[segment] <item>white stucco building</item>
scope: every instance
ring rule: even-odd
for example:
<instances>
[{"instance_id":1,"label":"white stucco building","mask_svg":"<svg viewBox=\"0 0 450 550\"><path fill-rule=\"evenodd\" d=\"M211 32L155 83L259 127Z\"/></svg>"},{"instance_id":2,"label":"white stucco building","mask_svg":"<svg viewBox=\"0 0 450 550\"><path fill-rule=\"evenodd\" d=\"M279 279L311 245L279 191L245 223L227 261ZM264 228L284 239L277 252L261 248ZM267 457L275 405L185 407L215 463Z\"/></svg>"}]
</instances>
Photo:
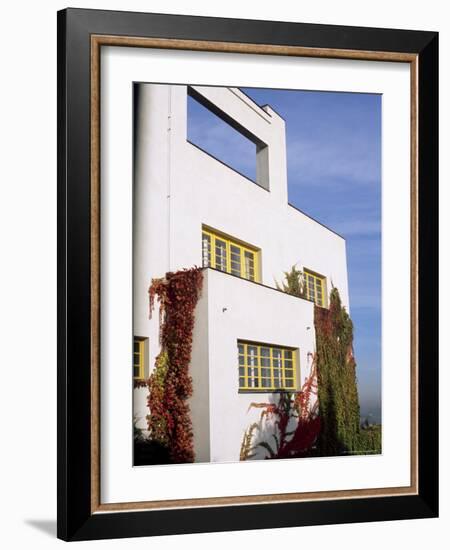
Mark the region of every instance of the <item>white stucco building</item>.
<instances>
[{"instance_id":1,"label":"white stucco building","mask_svg":"<svg viewBox=\"0 0 450 550\"><path fill-rule=\"evenodd\" d=\"M166 272L196 266L205 266L203 288L196 310L191 369L194 390L190 403L194 433L196 461L238 461L242 437L249 424L259 417L260 411L248 410L250 402L272 402L282 390L298 390L309 373L311 356L315 349L314 302L326 308L331 285L338 287L343 304L349 310L345 239L288 204L286 158L285 121L269 106L260 107L239 89L233 88L140 84L135 86L134 289L135 378L148 378L159 352L158 335L158 314L149 319L148 290L152 278L163 277ZM187 104L189 95L256 144L256 182L250 180L189 142L187 138ZM305 272L309 299L302 299L277 290L276 284L293 265ZM134 388L134 412L138 427L146 428L148 388Z\"/></svg>"}]
</instances>

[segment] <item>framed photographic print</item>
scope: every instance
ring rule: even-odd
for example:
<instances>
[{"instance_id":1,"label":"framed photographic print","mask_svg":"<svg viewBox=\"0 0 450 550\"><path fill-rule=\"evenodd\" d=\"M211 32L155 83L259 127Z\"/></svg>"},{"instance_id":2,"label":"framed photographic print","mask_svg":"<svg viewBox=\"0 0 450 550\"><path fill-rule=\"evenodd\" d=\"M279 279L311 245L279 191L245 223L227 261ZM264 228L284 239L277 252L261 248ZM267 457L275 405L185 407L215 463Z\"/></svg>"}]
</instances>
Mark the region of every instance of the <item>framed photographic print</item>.
<instances>
[{"instance_id":1,"label":"framed photographic print","mask_svg":"<svg viewBox=\"0 0 450 550\"><path fill-rule=\"evenodd\" d=\"M59 210L58 489L58 537L75 540L430 517L438 514L437 271L437 119L438 35L432 32L380 29L73 9L58 12L58 206Z\"/></svg>"}]
</instances>

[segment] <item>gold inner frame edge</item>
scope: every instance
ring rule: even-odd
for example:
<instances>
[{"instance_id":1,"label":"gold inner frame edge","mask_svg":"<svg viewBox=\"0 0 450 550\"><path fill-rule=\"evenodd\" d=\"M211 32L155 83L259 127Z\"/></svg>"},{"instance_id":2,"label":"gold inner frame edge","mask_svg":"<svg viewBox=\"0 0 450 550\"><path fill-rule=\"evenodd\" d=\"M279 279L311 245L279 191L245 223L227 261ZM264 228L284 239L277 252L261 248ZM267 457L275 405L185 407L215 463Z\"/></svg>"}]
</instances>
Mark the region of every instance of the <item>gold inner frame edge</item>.
<instances>
[{"instance_id":1,"label":"gold inner frame edge","mask_svg":"<svg viewBox=\"0 0 450 550\"><path fill-rule=\"evenodd\" d=\"M91 454L91 513L98 513L140 510L153 510L259 504L366 498L413 495L418 493L418 269L418 55L409 53L338 49L189 40L133 37L95 34L91 36L90 77L90 104L91 126L90 130L91 238ZM215 52L363 60L410 63L410 96L411 102L410 117L411 183L410 188L411 264L410 268L411 288L411 389L411 445L410 466L411 486L385 488L254 495L241 496L112 503L104 504L100 500L100 319L100 123L100 51L102 46L136 47Z\"/></svg>"}]
</instances>

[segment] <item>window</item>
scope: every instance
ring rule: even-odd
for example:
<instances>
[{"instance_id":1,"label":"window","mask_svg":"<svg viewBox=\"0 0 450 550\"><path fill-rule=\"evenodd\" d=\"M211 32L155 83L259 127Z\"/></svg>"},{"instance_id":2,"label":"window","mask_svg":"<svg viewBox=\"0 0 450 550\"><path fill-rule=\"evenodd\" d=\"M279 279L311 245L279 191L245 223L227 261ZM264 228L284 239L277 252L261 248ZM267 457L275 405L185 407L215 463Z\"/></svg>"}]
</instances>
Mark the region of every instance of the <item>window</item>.
<instances>
[{"instance_id":1,"label":"window","mask_svg":"<svg viewBox=\"0 0 450 550\"><path fill-rule=\"evenodd\" d=\"M324 277L305 270L304 273L306 288L306 294L307 298L313 301L317 305L321 307L326 307L326 278Z\"/></svg>"},{"instance_id":2,"label":"window","mask_svg":"<svg viewBox=\"0 0 450 550\"><path fill-rule=\"evenodd\" d=\"M211 267L249 280L259 282L259 251L249 245L245 245L212 230L203 228L202 233L202 263L203 267Z\"/></svg>"},{"instance_id":3,"label":"window","mask_svg":"<svg viewBox=\"0 0 450 550\"><path fill-rule=\"evenodd\" d=\"M133 363L133 378L136 380L143 380L146 378L145 373L145 345L146 339L139 337L134 337Z\"/></svg>"},{"instance_id":4,"label":"window","mask_svg":"<svg viewBox=\"0 0 450 550\"><path fill-rule=\"evenodd\" d=\"M262 391L293 390L297 390L297 350L278 346L238 341L239 390Z\"/></svg>"}]
</instances>

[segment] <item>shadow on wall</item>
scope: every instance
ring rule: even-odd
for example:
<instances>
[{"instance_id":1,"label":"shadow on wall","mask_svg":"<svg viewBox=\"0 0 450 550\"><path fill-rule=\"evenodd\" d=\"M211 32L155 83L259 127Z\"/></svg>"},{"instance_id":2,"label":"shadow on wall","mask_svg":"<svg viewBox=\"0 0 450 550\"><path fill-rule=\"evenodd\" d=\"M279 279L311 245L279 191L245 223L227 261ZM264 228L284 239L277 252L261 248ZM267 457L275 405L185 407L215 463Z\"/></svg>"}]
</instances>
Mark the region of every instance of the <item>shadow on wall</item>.
<instances>
[{"instance_id":1,"label":"shadow on wall","mask_svg":"<svg viewBox=\"0 0 450 550\"><path fill-rule=\"evenodd\" d=\"M266 403L252 403L249 408L257 408L262 410L259 421L252 423L245 432L241 443L240 456L240 461L335 456L339 456L364 454L369 455L381 453L381 425L372 425L360 426L353 448L349 449L336 435L337 420L333 414L332 397L329 402L330 406L326 420L328 424L327 430L323 430L323 420L318 414L318 408L314 407L309 414L302 414L298 402L302 397L301 392L296 395L281 393L278 399L273 393ZM331 432L335 430L331 441L324 445L323 440L323 434Z\"/></svg>"},{"instance_id":2,"label":"shadow on wall","mask_svg":"<svg viewBox=\"0 0 450 550\"><path fill-rule=\"evenodd\" d=\"M349 352L352 340L352 324L345 312L337 308L337 313L344 313L344 320L348 321L349 334L340 341L342 334L332 338L334 345L324 345L323 335L320 331L318 341L322 356L321 362L316 354L312 355L311 372L298 393L285 392L271 395L266 403L251 403L248 409L260 409L261 413L258 421L251 424L244 433L240 451L240 460L276 459L351 455L358 454L381 454L381 426L362 425L356 420L354 408L359 413L353 355ZM338 363L329 381L324 374L330 375L329 363ZM340 435L349 433L351 437L346 440ZM325 314L327 321L330 314L327 310ZM323 406L319 414L319 401ZM341 353L330 353L330 349ZM323 330L316 324L316 329Z\"/></svg>"},{"instance_id":3,"label":"shadow on wall","mask_svg":"<svg viewBox=\"0 0 450 550\"><path fill-rule=\"evenodd\" d=\"M251 403L248 410L253 409L261 409L260 420L250 425L244 434L240 452L240 460L299 458L309 456L318 456L316 447L320 432L320 419L318 414L316 361L314 356L309 376L305 381L299 393L284 392L270 395L268 403Z\"/></svg>"}]
</instances>

